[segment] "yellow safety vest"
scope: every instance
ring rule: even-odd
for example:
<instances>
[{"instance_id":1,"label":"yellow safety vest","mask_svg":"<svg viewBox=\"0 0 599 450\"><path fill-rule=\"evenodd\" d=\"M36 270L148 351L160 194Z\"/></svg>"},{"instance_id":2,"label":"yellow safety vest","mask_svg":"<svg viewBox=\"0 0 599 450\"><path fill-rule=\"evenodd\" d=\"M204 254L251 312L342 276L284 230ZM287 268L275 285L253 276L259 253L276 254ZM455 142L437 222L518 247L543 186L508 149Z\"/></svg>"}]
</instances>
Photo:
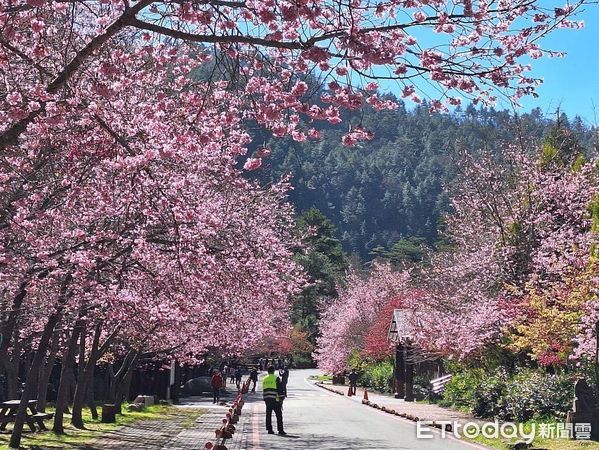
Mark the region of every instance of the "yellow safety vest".
<instances>
[{"instance_id":1,"label":"yellow safety vest","mask_svg":"<svg viewBox=\"0 0 599 450\"><path fill-rule=\"evenodd\" d=\"M263 394L263 399L267 399L270 398L274 399L278 399L277 382L277 377L273 374L269 374L262 379Z\"/></svg>"}]
</instances>

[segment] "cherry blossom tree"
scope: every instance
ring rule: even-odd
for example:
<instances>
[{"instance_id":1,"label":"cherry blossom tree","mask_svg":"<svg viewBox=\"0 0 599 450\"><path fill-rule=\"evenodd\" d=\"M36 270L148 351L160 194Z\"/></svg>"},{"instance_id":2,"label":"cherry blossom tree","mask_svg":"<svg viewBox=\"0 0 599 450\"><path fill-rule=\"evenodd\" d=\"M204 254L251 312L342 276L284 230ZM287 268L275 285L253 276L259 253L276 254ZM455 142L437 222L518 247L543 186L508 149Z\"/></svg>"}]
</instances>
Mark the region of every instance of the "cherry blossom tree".
<instances>
[{"instance_id":1,"label":"cherry blossom tree","mask_svg":"<svg viewBox=\"0 0 599 450\"><path fill-rule=\"evenodd\" d=\"M356 88L364 78L396 78L403 86L403 96L420 102L417 79L435 83L448 93L446 103L459 104L458 92L490 102L496 97L492 87L506 88L515 99L533 92L539 80L529 75L529 65L521 61L525 55L534 59L553 52L543 50L538 40L556 28L582 26L570 18L585 2L564 5L533 1L502 2L495 4L465 0L457 2L392 0L383 2L359 1L299 1L209 0L198 2L176 2L152 0L117 2L104 1L88 3L35 0L21 1L4 0L0 7L0 61L4 84L1 110L0 147L5 150L26 141L28 136L65 123L56 109L85 107L93 90L83 88L85 84L106 96L127 90L127 86L94 81L97 71L115 71L110 55L116 44L126 43L151 57L155 48L170 44L173 52L186 52L190 59L203 60L209 53L218 60L210 79L225 82L230 90L237 89L244 106L232 115L257 121L277 135L291 134L299 141L317 133L299 126L300 118L340 122L339 107L358 108L366 102L377 108L393 107L377 95L375 82L365 85L365 93ZM325 106L311 104L312 91L302 77L312 72L333 78L321 99ZM369 137L360 127L349 130L345 140L347 144ZM181 82L189 68L187 64L174 66L172 83ZM444 44L427 48L425 32L436 42L441 37ZM440 109L444 103L437 99L431 105ZM260 163L257 158L248 163L254 168ZM378 67L384 67L387 74L380 74Z\"/></svg>"},{"instance_id":2,"label":"cherry blossom tree","mask_svg":"<svg viewBox=\"0 0 599 450\"><path fill-rule=\"evenodd\" d=\"M129 87L118 96L104 92L90 97L85 109L72 108L59 111L66 119L51 136L30 142L34 149L29 153L25 144L6 159L3 198L11 204L4 212L2 278L8 315L2 325L4 355L18 338L17 324L39 320L42 327L26 329L38 343L30 374L39 372L52 337L59 324L68 331L62 355L66 375L73 364L78 340L85 342L85 325L96 329L88 354L83 343L79 365L88 367L82 380L89 382L96 361L106 352L111 341L125 342L131 350L124 355L123 381L142 352L166 355L198 355L215 343L236 352L258 342L263 336L287 325L287 301L302 281L290 250L298 245L293 235L293 210L286 201L287 182L264 188L243 179L234 164L250 138L226 117L235 107L235 96L224 92L209 104L204 93L191 78L177 90L169 83L174 55L164 48L161 57L147 61L145 54L113 53L112 58L136 59L146 70L132 64L99 72L96 82L106 78ZM50 156L27 180L31 157L52 148L67 149ZM36 387L36 377L30 376L22 400L23 405ZM23 416L22 411L15 424L13 447L17 443ZM203 103L204 114L189 124L198 102ZM61 432L62 416L59 408L55 417L55 430ZM86 392L84 383L76 400L77 411ZM274 318L271 323L259 319L264 313Z\"/></svg>"},{"instance_id":3,"label":"cherry blossom tree","mask_svg":"<svg viewBox=\"0 0 599 450\"><path fill-rule=\"evenodd\" d=\"M533 146L523 152L521 148L509 149L498 158L492 158L488 155L469 155L461 159L460 168L463 173L453 200L454 214L448 218L448 225L455 247L452 251L433 257L432 267L424 276L432 298L421 310L422 335L421 346L428 342L446 354L462 357L478 354L489 345L500 345L516 351L525 351L542 364L564 364L573 353L577 334L584 321L585 307L593 303L589 295L589 286L576 281L586 271L593 271L592 256L597 236L592 226L591 207L597 196L596 170L594 162L586 163L575 155L557 165L547 159L548 154L553 159L557 153L544 148L541 155ZM584 333L592 332L587 325Z\"/></svg>"},{"instance_id":4,"label":"cherry blossom tree","mask_svg":"<svg viewBox=\"0 0 599 450\"><path fill-rule=\"evenodd\" d=\"M381 361L390 357L393 355L393 346L388 339L388 333L394 310L400 308L405 305L403 296L399 296L390 299L377 315L376 319L370 327L364 338L363 348L360 350L363 357L377 361Z\"/></svg>"},{"instance_id":5,"label":"cherry blossom tree","mask_svg":"<svg viewBox=\"0 0 599 450\"><path fill-rule=\"evenodd\" d=\"M232 352L256 343L277 324L285 324L286 300L301 281L287 249L296 244L290 233L291 210L284 200L285 183L264 188L244 180L235 166L243 162L245 170L256 170L270 151L264 148L248 156L251 138L244 126L256 124L275 136L290 135L298 141L319 137L313 121L340 122L342 108L357 109L367 104L379 109L395 107L378 96L376 83L363 84L364 79L381 77L381 67L402 84L404 97L420 102L417 79L439 85L444 93L430 105L437 109L459 102L460 93L482 101L494 101L493 87L504 89L515 99L533 92L537 82L521 58L543 56L538 39L558 27L579 27L570 17L585 3L563 6L531 1L488 3L429 1L335 1L293 2L218 0L179 2L149 0L84 2L43 0L0 0L0 247L1 323L0 361L17 360L25 342L35 350L10 445L18 448L28 398L32 397L52 358L60 355L67 369L77 360L86 380L96 361L111 345L116 352L128 345L119 374L124 381L142 352L190 355L216 344L230 345ZM442 36L446 45L427 48L415 38L416 30L426 30ZM348 146L372 136L357 123L349 126L343 141ZM320 91L306 81L317 78L328 84ZM270 325L258 320L264 313L274 318ZM60 413L55 423L60 432Z\"/></svg>"},{"instance_id":6,"label":"cherry blossom tree","mask_svg":"<svg viewBox=\"0 0 599 450\"><path fill-rule=\"evenodd\" d=\"M356 271L351 272L347 278L347 287L341 291L339 297L326 308L321 317L321 335L317 340L317 348L314 355L319 367L326 372L333 373L343 372L347 367L348 358L354 350L362 351L370 329L377 322L388 303L403 291L408 289L410 278L409 272L396 272L389 264L375 263L370 273L366 276Z\"/></svg>"}]
</instances>

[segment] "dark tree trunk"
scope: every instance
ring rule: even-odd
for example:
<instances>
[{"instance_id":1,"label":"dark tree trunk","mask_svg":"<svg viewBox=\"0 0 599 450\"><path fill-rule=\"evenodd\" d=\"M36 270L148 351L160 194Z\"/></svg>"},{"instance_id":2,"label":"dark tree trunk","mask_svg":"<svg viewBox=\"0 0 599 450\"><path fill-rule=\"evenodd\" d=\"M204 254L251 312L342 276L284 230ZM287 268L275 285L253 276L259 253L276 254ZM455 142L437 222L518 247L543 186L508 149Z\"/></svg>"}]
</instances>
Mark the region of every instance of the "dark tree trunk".
<instances>
[{"instance_id":1,"label":"dark tree trunk","mask_svg":"<svg viewBox=\"0 0 599 450\"><path fill-rule=\"evenodd\" d=\"M114 364L108 364L106 372L106 394L104 399L108 403L113 403L116 396L116 390L115 386L116 380L116 376L114 372Z\"/></svg>"},{"instance_id":2,"label":"dark tree trunk","mask_svg":"<svg viewBox=\"0 0 599 450\"><path fill-rule=\"evenodd\" d=\"M122 390L121 386L124 378L127 373L132 361L137 358L137 352L131 349L126 355L119 369L115 375L111 366L109 369L109 373L111 378L111 382L108 401L111 403L117 404L118 394L122 394Z\"/></svg>"},{"instance_id":3,"label":"dark tree trunk","mask_svg":"<svg viewBox=\"0 0 599 450\"><path fill-rule=\"evenodd\" d=\"M21 360L21 348L17 329L15 328L14 342L11 355L6 360L5 367L7 378L7 392L9 400L14 400L19 399L18 390L19 392L19 368Z\"/></svg>"},{"instance_id":4,"label":"dark tree trunk","mask_svg":"<svg viewBox=\"0 0 599 450\"><path fill-rule=\"evenodd\" d=\"M15 421L9 444L11 448L19 448L24 424L28 407L28 402L35 393L37 386L37 378L54 330L60 319L62 311L62 306L65 300L63 299L57 307L57 311L50 315L42 333L37 349L30 368L30 376L27 378L15 419ZM66 283L64 287L66 290Z\"/></svg>"},{"instance_id":5,"label":"dark tree trunk","mask_svg":"<svg viewBox=\"0 0 599 450\"><path fill-rule=\"evenodd\" d=\"M80 336L78 363L78 376L73 399L73 409L71 423L78 428L83 428L84 426L82 416L82 406L87 392L88 378L86 371L85 358L85 351L87 328L83 326ZM76 408L78 411L77 418L75 412Z\"/></svg>"},{"instance_id":6,"label":"dark tree trunk","mask_svg":"<svg viewBox=\"0 0 599 450\"><path fill-rule=\"evenodd\" d=\"M94 395L94 375L95 365L91 367L91 373L90 380L88 384L87 405L90 410L91 414L93 420L98 420L98 413L95 402Z\"/></svg>"},{"instance_id":7,"label":"dark tree trunk","mask_svg":"<svg viewBox=\"0 0 599 450\"><path fill-rule=\"evenodd\" d=\"M18 378L18 361L17 363L17 367L15 367L12 360L11 360L6 368L7 382L6 387L7 385L7 398L10 400L15 400L19 398L18 393L18 387L19 383Z\"/></svg>"},{"instance_id":8,"label":"dark tree trunk","mask_svg":"<svg viewBox=\"0 0 599 450\"><path fill-rule=\"evenodd\" d=\"M82 415L83 406L85 402L89 397L89 392L93 387L93 378L94 366L85 369L77 384L73 401L72 414L71 422L74 427L82 429L84 426Z\"/></svg>"},{"instance_id":9,"label":"dark tree trunk","mask_svg":"<svg viewBox=\"0 0 599 450\"><path fill-rule=\"evenodd\" d=\"M129 364L126 371L117 388L116 402L115 402L119 409L119 411L124 400L128 400L130 387L133 373L137 362L137 353Z\"/></svg>"},{"instance_id":10,"label":"dark tree trunk","mask_svg":"<svg viewBox=\"0 0 599 450\"><path fill-rule=\"evenodd\" d=\"M27 293L27 287L29 283L28 279L21 283L18 290L13 299L9 314L6 317L0 324L0 335L3 339L0 339L0 361L4 361L7 360L8 352L12 338L17 334L15 333L20 312L23 301Z\"/></svg>"},{"instance_id":11,"label":"dark tree trunk","mask_svg":"<svg viewBox=\"0 0 599 450\"><path fill-rule=\"evenodd\" d=\"M114 396L112 398L112 403L116 404L119 411L125 395L127 396L135 365L136 366L139 355L138 351L130 350L123 362L121 367L115 376L115 381L113 387Z\"/></svg>"},{"instance_id":12,"label":"dark tree trunk","mask_svg":"<svg viewBox=\"0 0 599 450\"><path fill-rule=\"evenodd\" d=\"M83 403L87 400L94 419L98 417L93 398L93 379L96 363L104 354L107 350L111 342L118 332L118 328L113 331L111 335L107 337L106 341L100 346L100 338L102 330L102 323L98 322L95 328L90 355L88 360L84 365L85 343L83 339L80 345L80 365L81 369L73 401L72 420L72 425L80 429L84 427L82 416Z\"/></svg>"},{"instance_id":13,"label":"dark tree trunk","mask_svg":"<svg viewBox=\"0 0 599 450\"><path fill-rule=\"evenodd\" d=\"M40 374L38 384L37 408L38 412L45 412L47 401L47 394L49 382L54 366L58 349L59 339L59 334L54 332L50 348L50 352L47 358L45 366L40 369Z\"/></svg>"},{"instance_id":14,"label":"dark tree trunk","mask_svg":"<svg viewBox=\"0 0 599 450\"><path fill-rule=\"evenodd\" d=\"M70 389L73 379L73 368L78 338L81 331L81 321L77 320L74 325L73 329L69 338L67 347L63 356L59 387L57 395L53 426L53 432L60 434L64 433L64 425L63 421L65 412L68 406Z\"/></svg>"},{"instance_id":15,"label":"dark tree trunk","mask_svg":"<svg viewBox=\"0 0 599 450\"><path fill-rule=\"evenodd\" d=\"M87 334L87 323L85 320L82 324L80 333L79 338L78 355L77 370L77 385L83 377L85 366L86 344ZM76 386L73 392L73 397L75 392Z\"/></svg>"}]
</instances>

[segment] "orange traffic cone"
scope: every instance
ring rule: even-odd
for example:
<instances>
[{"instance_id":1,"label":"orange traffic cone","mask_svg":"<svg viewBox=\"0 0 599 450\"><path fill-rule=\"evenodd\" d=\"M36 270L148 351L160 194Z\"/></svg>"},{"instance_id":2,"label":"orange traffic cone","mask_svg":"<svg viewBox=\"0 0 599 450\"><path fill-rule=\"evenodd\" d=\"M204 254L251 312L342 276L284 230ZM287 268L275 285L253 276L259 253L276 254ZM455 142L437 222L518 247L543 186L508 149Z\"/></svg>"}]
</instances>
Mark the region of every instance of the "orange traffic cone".
<instances>
[{"instance_id":1,"label":"orange traffic cone","mask_svg":"<svg viewBox=\"0 0 599 450\"><path fill-rule=\"evenodd\" d=\"M368 392L366 388L364 390L364 394L363 399L367 401L369 400L368 396Z\"/></svg>"},{"instance_id":2,"label":"orange traffic cone","mask_svg":"<svg viewBox=\"0 0 599 450\"><path fill-rule=\"evenodd\" d=\"M352 391L352 387L350 386L348 389L348 391L347 396L349 397L353 395Z\"/></svg>"}]
</instances>

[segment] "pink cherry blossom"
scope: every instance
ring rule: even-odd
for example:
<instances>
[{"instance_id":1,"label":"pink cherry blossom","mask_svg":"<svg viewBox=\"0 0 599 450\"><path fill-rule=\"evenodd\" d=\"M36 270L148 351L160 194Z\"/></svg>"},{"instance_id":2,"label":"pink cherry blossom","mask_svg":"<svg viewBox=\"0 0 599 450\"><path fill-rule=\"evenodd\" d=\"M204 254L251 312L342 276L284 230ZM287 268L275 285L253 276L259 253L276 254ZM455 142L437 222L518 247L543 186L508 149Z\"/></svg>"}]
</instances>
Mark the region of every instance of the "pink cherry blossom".
<instances>
[{"instance_id":1,"label":"pink cherry blossom","mask_svg":"<svg viewBox=\"0 0 599 450\"><path fill-rule=\"evenodd\" d=\"M262 161L261 158L248 158L244 165L244 169L250 171L258 169L261 165Z\"/></svg>"}]
</instances>

